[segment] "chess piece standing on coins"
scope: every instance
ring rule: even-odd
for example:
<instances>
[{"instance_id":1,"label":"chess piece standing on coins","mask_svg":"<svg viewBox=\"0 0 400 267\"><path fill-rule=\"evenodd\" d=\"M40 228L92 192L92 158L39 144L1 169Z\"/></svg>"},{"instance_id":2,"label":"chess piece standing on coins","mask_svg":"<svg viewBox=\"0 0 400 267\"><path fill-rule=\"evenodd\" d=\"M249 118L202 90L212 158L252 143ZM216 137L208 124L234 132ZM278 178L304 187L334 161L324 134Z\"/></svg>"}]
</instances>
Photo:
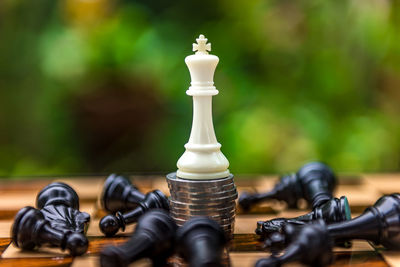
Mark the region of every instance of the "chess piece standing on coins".
<instances>
[{"instance_id":1,"label":"chess piece standing on coins","mask_svg":"<svg viewBox=\"0 0 400 267\"><path fill-rule=\"evenodd\" d=\"M332 243L334 240L355 239L360 239L372 241L377 245L382 245L386 248L392 250L400 250L400 194L387 195L382 197L372 206L366 209L363 214L351 220L327 225L324 221L320 220L308 225L301 227L297 231L293 229L295 226L288 224L283 227L283 233L290 242L283 255L279 257L273 256L269 258L259 260L256 265L257 267L272 266L279 266L284 263L298 260L305 264L312 265L318 264L322 266L329 264L332 253Z\"/></svg>"},{"instance_id":2,"label":"chess piece standing on coins","mask_svg":"<svg viewBox=\"0 0 400 267\"><path fill-rule=\"evenodd\" d=\"M186 150L177 162L178 171L167 175L167 180L170 191L170 213L180 227L193 216L209 216L220 224L227 236L232 237L235 217L235 201L237 197L237 193L232 174L228 170L229 162L220 149L221 145L217 140L214 130L212 115L212 97L220 93L214 85L213 76L219 60L217 56L209 54L211 47L204 35L200 35L193 47L194 54L186 57L185 62L188 66L191 78L191 85L185 94L193 97L193 116L192 127L189 140L184 146Z\"/></svg>"},{"instance_id":3,"label":"chess piece standing on coins","mask_svg":"<svg viewBox=\"0 0 400 267\"><path fill-rule=\"evenodd\" d=\"M88 240L85 235L90 218L89 214L79 211L79 199L76 193L71 187L66 184L57 182L48 185L40 191L37 197L37 206L40 210L29 206L25 207L18 212L14 220L12 228L12 239L15 246L25 250L31 250L46 245L54 247L58 247L63 250L67 249L72 256L78 256L84 254L88 248Z\"/></svg>"},{"instance_id":4,"label":"chess piece standing on coins","mask_svg":"<svg viewBox=\"0 0 400 267\"><path fill-rule=\"evenodd\" d=\"M137 260L143 258L150 258L153 262L153 266L165 266L166 260L173 252L173 247L175 235L177 227L174 221L166 211L162 210L151 210L139 218L135 231L129 241L128 241L121 246L110 246L105 248L100 255L100 263L102 267L124 267Z\"/></svg>"},{"instance_id":5,"label":"chess piece standing on coins","mask_svg":"<svg viewBox=\"0 0 400 267\"><path fill-rule=\"evenodd\" d=\"M245 192L242 193L239 199L239 204L243 210L247 211L255 204L264 201L274 199L286 202L290 208L296 208L298 200L304 199L309 203L312 208L318 207L323 203L333 198L332 193L336 186L337 182L336 176L330 167L323 163L319 162L312 162L302 166L297 173L283 176L270 192L252 194Z\"/></svg>"}]
</instances>

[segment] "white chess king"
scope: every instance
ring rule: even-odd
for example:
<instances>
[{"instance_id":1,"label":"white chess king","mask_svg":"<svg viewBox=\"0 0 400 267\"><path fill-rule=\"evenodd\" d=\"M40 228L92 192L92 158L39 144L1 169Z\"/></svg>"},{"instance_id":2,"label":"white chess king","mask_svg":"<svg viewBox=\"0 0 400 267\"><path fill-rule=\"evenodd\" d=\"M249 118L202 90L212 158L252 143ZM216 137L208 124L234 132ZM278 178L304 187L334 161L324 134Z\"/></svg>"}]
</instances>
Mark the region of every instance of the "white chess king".
<instances>
[{"instance_id":1,"label":"white chess king","mask_svg":"<svg viewBox=\"0 0 400 267\"><path fill-rule=\"evenodd\" d=\"M221 144L217 141L214 129L212 117L212 96L217 95L219 92L214 85L213 78L216 67L219 61L218 57L207 52L211 50L211 45L203 35L200 35L193 47L194 54L186 57L185 62L189 68L191 79L191 85L185 93L193 97L193 119L191 132L189 140L185 147L186 151L179 159L177 163L177 177L186 179L199 180L216 179L228 177L230 173L228 169L229 163L227 159L220 150Z\"/></svg>"}]
</instances>

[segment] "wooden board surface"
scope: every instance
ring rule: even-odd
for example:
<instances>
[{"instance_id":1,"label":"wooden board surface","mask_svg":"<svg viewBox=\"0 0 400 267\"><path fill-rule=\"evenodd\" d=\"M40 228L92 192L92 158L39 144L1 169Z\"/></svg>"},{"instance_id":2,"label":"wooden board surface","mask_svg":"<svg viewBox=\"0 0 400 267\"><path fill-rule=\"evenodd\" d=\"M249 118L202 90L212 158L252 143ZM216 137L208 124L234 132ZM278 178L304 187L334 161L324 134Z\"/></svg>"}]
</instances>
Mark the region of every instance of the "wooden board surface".
<instances>
[{"instance_id":1,"label":"wooden board surface","mask_svg":"<svg viewBox=\"0 0 400 267\"><path fill-rule=\"evenodd\" d=\"M128 227L125 232L113 238L106 238L102 236L98 228L99 219L105 214L99 207L97 198L100 194L105 177L77 177L65 179L40 179L25 181L16 181L0 180L0 266L75 266L79 267L98 266L98 256L101 249L108 245L116 245L125 242L134 230L134 225ZM80 196L81 210L89 213L92 218L88 231L90 245L88 251L84 256L73 258L69 257L66 253L56 249L43 249L33 252L20 251L11 244L10 231L14 216L18 210L27 205L34 205L36 195L44 186L53 181L63 181L72 186ZM226 258L227 263L234 267L242 267L253 266L258 259L269 256L269 253L263 251L262 246L254 232L257 220L265 220L277 217L293 217L307 212L307 210L286 210L283 204L275 202L268 202L257 207L248 214L243 214L239 209L236 218L234 238L230 245ZM346 195L351 206L353 217L361 213L367 206L371 205L382 195L400 191L400 175L394 174L376 174L372 175L363 175L358 178L341 178L335 196ZM400 266L400 253L387 251L382 248L377 248L365 241L355 241L352 248L348 249L340 248L335 248L335 260L332 266ZM259 177L236 177L236 183L239 193L243 191L266 191L271 188L276 181L276 177L257 176ZM132 176L132 182L145 192L158 188L168 195L168 189L164 177L156 176ZM148 260L143 259L131 266L151 266ZM177 265L181 260L174 257L170 261L172 265ZM288 266L301 266L298 264L292 264Z\"/></svg>"}]
</instances>

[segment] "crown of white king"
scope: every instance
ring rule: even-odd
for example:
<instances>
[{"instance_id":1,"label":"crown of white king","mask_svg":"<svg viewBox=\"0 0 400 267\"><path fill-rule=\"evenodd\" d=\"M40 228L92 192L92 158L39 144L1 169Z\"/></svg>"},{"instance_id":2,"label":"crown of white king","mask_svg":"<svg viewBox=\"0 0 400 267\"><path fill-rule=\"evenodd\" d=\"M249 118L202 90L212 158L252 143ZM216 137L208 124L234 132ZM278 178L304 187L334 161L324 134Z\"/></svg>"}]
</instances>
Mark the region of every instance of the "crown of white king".
<instances>
[{"instance_id":1,"label":"crown of white king","mask_svg":"<svg viewBox=\"0 0 400 267\"><path fill-rule=\"evenodd\" d=\"M187 93L192 95L193 90L212 90L213 95L217 94L218 92L213 85L214 84L213 80L214 72L219 61L219 59L217 56L209 54L208 51L211 51L211 43L207 43L208 39L202 34L196 40L197 43L193 43L193 51L197 51L195 53L186 57L185 61L189 69L191 77L191 83L192 87L190 87Z\"/></svg>"},{"instance_id":2,"label":"crown of white king","mask_svg":"<svg viewBox=\"0 0 400 267\"><path fill-rule=\"evenodd\" d=\"M197 43L193 43L193 51L198 51L194 54L208 54L208 51L211 51L211 43L207 43L208 39L203 35L201 34L196 40Z\"/></svg>"}]
</instances>

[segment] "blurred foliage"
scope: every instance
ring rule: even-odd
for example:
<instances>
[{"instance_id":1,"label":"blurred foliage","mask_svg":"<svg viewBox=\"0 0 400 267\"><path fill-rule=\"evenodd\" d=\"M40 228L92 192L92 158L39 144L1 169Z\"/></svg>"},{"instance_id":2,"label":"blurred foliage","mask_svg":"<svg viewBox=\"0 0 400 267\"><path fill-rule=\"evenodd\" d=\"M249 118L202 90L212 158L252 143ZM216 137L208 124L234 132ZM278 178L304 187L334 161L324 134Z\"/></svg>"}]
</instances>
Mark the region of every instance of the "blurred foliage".
<instances>
[{"instance_id":1,"label":"blurred foliage","mask_svg":"<svg viewBox=\"0 0 400 267\"><path fill-rule=\"evenodd\" d=\"M200 3L182 0L174 1L48 0L1 0L0 5L0 175L25 175L153 171L172 172L190 133L192 101L185 93L191 80L183 58L192 53L191 44L201 32L212 42L213 52L221 59L215 75L216 86L221 92L214 99L214 123L218 139L234 173L282 172L295 170L304 162L316 159L326 161L339 171L400 171L400 0L335 1L305 0L204 1Z\"/></svg>"}]
</instances>

